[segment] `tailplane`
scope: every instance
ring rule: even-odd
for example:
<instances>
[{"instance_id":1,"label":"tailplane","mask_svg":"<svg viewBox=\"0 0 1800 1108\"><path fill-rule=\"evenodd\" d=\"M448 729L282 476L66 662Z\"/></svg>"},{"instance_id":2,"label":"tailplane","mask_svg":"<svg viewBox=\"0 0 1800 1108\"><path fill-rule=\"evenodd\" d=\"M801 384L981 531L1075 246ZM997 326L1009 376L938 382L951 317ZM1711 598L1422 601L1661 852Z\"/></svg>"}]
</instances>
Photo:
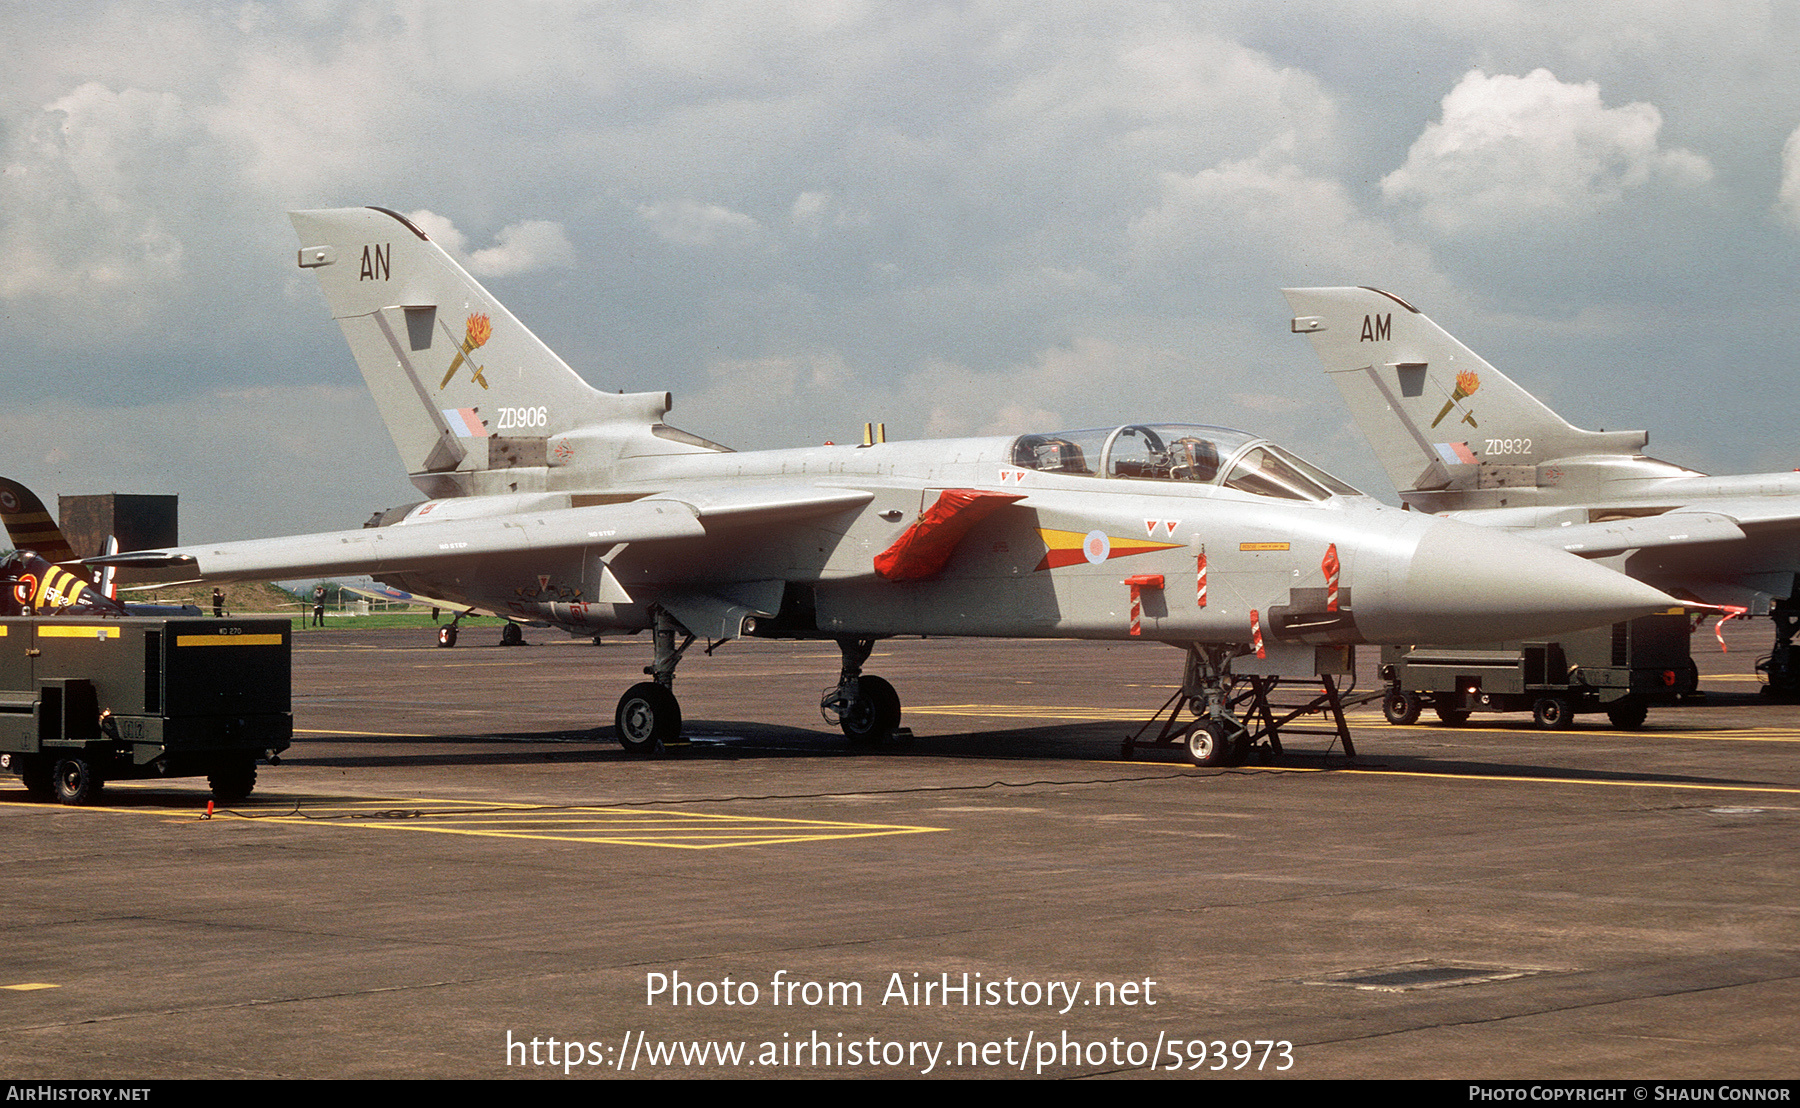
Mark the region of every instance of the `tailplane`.
<instances>
[{"instance_id":1,"label":"tailplane","mask_svg":"<svg viewBox=\"0 0 1800 1108\"><path fill-rule=\"evenodd\" d=\"M661 423L672 401L669 392L614 394L595 391L408 218L381 208L353 208L289 213L301 242L297 265L316 274L414 483L433 498L490 493L543 491L560 483L551 473L564 468L587 470L592 483L619 457L724 449Z\"/></svg>"},{"instance_id":2,"label":"tailplane","mask_svg":"<svg viewBox=\"0 0 1800 1108\"><path fill-rule=\"evenodd\" d=\"M17 550L0 557L0 586L5 590L0 596L0 616L62 615L115 617L129 614L125 605L107 596L83 575L52 564L39 554L29 550Z\"/></svg>"},{"instance_id":3,"label":"tailplane","mask_svg":"<svg viewBox=\"0 0 1800 1108\"><path fill-rule=\"evenodd\" d=\"M1570 466L1545 467L1546 462L1578 459L1604 466L1607 460L1638 459L1648 437L1645 431L1593 432L1572 426L1405 301L1390 294L1367 288L1283 289L1294 314L1291 330L1307 336L1396 488L1408 503L1431 512L1535 503L1534 490L1554 483Z\"/></svg>"}]
</instances>

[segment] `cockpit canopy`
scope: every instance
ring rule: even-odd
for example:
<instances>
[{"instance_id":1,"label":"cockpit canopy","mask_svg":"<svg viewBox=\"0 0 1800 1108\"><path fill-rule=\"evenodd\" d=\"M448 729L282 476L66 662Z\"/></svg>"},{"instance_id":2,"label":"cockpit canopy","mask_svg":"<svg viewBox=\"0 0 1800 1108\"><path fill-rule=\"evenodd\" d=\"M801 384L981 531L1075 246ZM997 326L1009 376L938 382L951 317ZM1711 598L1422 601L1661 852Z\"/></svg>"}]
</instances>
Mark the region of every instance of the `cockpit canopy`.
<instances>
[{"instance_id":1,"label":"cockpit canopy","mask_svg":"<svg viewBox=\"0 0 1800 1108\"><path fill-rule=\"evenodd\" d=\"M1093 477L1192 482L1217 485L1255 495L1294 500L1324 500L1336 495L1361 496L1360 491L1270 442L1236 430L1200 425L1172 424L1139 424L1110 428L1022 435L1012 445L1012 464L1041 472Z\"/></svg>"}]
</instances>

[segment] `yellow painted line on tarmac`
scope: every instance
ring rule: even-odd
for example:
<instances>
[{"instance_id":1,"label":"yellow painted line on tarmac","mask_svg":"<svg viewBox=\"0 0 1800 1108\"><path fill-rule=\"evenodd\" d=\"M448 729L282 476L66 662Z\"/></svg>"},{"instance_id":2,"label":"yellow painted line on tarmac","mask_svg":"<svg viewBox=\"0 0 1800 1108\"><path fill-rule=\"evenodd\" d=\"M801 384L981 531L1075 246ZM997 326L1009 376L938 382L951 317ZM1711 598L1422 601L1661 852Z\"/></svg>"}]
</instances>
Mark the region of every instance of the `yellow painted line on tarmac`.
<instances>
[{"instance_id":1,"label":"yellow painted line on tarmac","mask_svg":"<svg viewBox=\"0 0 1800 1108\"><path fill-rule=\"evenodd\" d=\"M357 819L349 824L354 827L531 840L689 849L774 845L937 832L946 828L610 808L556 808L535 812L513 810L488 813L460 813L456 819L429 816L392 820L379 818ZM273 822L306 822L303 818L272 817Z\"/></svg>"},{"instance_id":2,"label":"yellow painted line on tarmac","mask_svg":"<svg viewBox=\"0 0 1800 1108\"><path fill-rule=\"evenodd\" d=\"M0 985L0 990L11 991L30 991L59 988L58 984L35 982L25 982L16 984Z\"/></svg>"},{"instance_id":3,"label":"yellow painted line on tarmac","mask_svg":"<svg viewBox=\"0 0 1800 1108\"><path fill-rule=\"evenodd\" d=\"M1642 730L1624 733L1651 736L1657 738L1676 738L1721 741L1776 742L1800 743L1800 731L1790 729L1769 727L1765 728L1720 729L1693 731Z\"/></svg>"},{"instance_id":4,"label":"yellow painted line on tarmac","mask_svg":"<svg viewBox=\"0 0 1800 1108\"><path fill-rule=\"evenodd\" d=\"M491 802L407 797L352 798L330 795L314 799L289 795L257 797L215 812L208 822L199 808L143 807L128 808L32 806L56 811L155 816L166 822L196 825L203 823L253 823L421 832L495 838L696 850L746 846L762 846L941 832L949 828L591 806L509 805ZM162 787L165 782L120 782L109 788Z\"/></svg>"},{"instance_id":5,"label":"yellow painted line on tarmac","mask_svg":"<svg viewBox=\"0 0 1800 1108\"><path fill-rule=\"evenodd\" d=\"M1432 724L1394 725L1380 719L1376 726L1386 730L1422 730L1450 735L1454 734L1537 733L1575 738L1622 738L1639 737L1657 740L1674 739L1709 741L1800 742L1800 729L1776 727L1722 728L1685 730L1660 727L1653 725L1634 730L1586 729L1577 726L1567 731L1545 732L1529 727L1494 728L1473 722L1457 727L1451 727ZM1358 722L1354 715L1348 718L1353 725Z\"/></svg>"},{"instance_id":6,"label":"yellow painted line on tarmac","mask_svg":"<svg viewBox=\"0 0 1800 1108\"><path fill-rule=\"evenodd\" d=\"M1003 705L989 704L938 705L905 706L905 714L1002 718L1115 721L1138 722L1145 720L1154 709L1134 708L1108 709L1089 706Z\"/></svg>"},{"instance_id":7,"label":"yellow painted line on tarmac","mask_svg":"<svg viewBox=\"0 0 1800 1108\"><path fill-rule=\"evenodd\" d=\"M942 704L905 707L906 715L1074 721L1111 721L1137 723L1148 721L1156 708L1107 708L1087 706L996 704ZM1569 737L1602 736L1621 738L1636 736L1683 740L1800 743L1800 729L1777 727L1694 729L1673 729L1654 725L1633 731L1575 729L1558 733ZM1518 730L1513 727L1501 728L1482 725L1490 717L1478 716L1459 728L1424 722L1405 726L1391 724L1377 711L1346 711L1346 721L1351 727L1387 730L1424 730L1449 736L1458 734L1505 733ZM1328 715L1314 711L1288 722L1288 728L1330 723ZM1520 714L1492 717L1497 721L1510 718L1516 722L1528 718Z\"/></svg>"},{"instance_id":8,"label":"yellow painted line on tarmac","mask_svg":"<svg viewBox=\"0 0 1800 1108\"><path fill-rule=\"evenodd\" d=\"M1417 778L1437 780L1461 780L1485 783L1511 783L1663 789L1691 791L1793 795L1800 796L1800 786L1758 785L1732 785L1639 780L1602 780L1575 778L1367 769L1357 768L1256 766L1240 767L1242 771L1264 773L1308 773Z\"/></svg>"},{"instance_id":9,"label":"yellow painted line on tarmac","mask_svg":"<svg viewBox=\"0 0 1800 1108\"><path fill-rule=\"evenodd\" d=\"M386 733L361 730L332 730L309 728L295 728L294 734L329 735L336 735L372 737L429 738L434 736L424 733Z\"/></svg>"}]
</instances>

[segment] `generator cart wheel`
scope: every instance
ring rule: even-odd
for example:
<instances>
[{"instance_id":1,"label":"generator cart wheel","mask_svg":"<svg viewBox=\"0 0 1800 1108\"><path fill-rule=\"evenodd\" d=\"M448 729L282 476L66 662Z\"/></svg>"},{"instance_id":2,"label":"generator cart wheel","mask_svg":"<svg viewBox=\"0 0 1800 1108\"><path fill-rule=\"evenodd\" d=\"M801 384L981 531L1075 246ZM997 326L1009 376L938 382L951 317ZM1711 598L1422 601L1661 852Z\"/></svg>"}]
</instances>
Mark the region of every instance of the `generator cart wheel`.
<instances>
[{"instance_id":1,"label":"generator cart wheel","mask_svg":"<svg viewBox=\"0 0 1800 1108\"><path fill-rule=\"evenodd\" d=\"M70 757L57 760L53 772L53 781L55 796L60 803L67 805L85 805L95 802L103 784L102 778L97 768L83 757Z\"/></svg>"},{"instance_id":2,"label":"generator cart wheel","mask_svg":"<svg viewBox=\"0 0 1800 1108\"><path fill-rule=\"evenodd\" d=\"M1461 726L1467 723L1472 714L1469 710L1438 707L1433 710L1442 723L1449 726Z\"/></svg>"},{"instance_id":3,"label":"generator cart wheel","mask_svg":"<svg viewBox=\"0 0 1800 1108\"><path fill-rule=\"evenodd\" d=\"M40 755L29 755L22 770L22 783L34 799L48 802L56 799L56 791L54 785L54 766L51 761Z\"/></svg>"},{"instance_id":4,"label":"generator cart wheel","mask_svg":"<svg viewBox=\"0 0 1800 1108\"><path fill-rule=\"evenodd\" d=\"M1642 727L1646 720L1648 712L1648 706L1644 701L1633 698L1628 698L1616 702L1607 708L1606 713L1612 728L1619 730L1636 730Z\"/></svg>"},{"instance_id":5,"label":"generator cart wheel","mask_svg":"<svg viewBox=\"0 0 1800 1108\"><path fill-rule=\"evenodd\" d=\"M1389 723L1398 726L1409 726L1417 722L1422 712L1423 704L1417 694L1392 688L1383 699L1383 713Z\"/></svg>"},{"instance_id":6,"label":"generator cart wheel","mask_svg":"<svg viewBox=\"0 0 1800 1108\"><path fill-rule=\"evenodd\" d=\"M1549 730L1566 730L1572 726L1574 714L1573 708L1567 700L1561 697L1544 697L1536 701L1533 708L1533 720L1540 729Z\"/></svg>"},{"instance_id":7,"label":"generator cart wheel","mask_svg":"<svg viewBox=\"0 0 1800 1108\"><path fill-rule=\"evenodd\" d=\"M245 759L238 762L222 764L216 767L207 777L215 802L230 804L243 800L251 794L256 784L256 765L254 759Z\"/></svg>"}]
</instances>

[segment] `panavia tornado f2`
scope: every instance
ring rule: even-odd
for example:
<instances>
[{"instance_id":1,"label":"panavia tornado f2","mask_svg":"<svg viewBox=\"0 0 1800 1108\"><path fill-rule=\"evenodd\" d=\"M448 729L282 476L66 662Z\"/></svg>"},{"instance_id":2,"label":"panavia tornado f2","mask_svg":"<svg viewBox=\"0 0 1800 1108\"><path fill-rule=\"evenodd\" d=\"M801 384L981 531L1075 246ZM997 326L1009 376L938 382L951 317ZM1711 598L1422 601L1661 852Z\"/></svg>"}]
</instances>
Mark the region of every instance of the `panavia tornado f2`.
<instances>
[{"instance_id":1,"label":"panavia tornado f2","mask_svg":"<svg viewBox=\"0 0 1800 1108\"><path fill-rule=\"evenodd\" d=\"M1800 622L1800 472L1710 476L1642 454L1649 434L1642 430L1599 432L1575 428L1400 297L1369 288L1284 289L1294 314L1291 330L1307 336L1403 500L1415 509L1493 528L1596 560L1702 607L1772 616L1776 626L1773 652L1759 663L1773 692L1800 694L1800 652L1792 643Z\"/></svg>"},{"instance_id":2,"label":"panavia tornado f2","mask_svg":"<svg viewBox=\"0 0 1800 1108\"><path fill-rule=\"evenodd\" d=\"M1185 648L1196 719L1183 732L1192 756L1217 763L1245 733L1227 702L1233 672L1312 667L1315 647L1516 638L1596 625L1668 608L1676 602L1656 589L1542 544L1382 505L1277 445L1238 430L1164 421L997 437L737 452L666 424L670 393L604 393L589 386L407 218L388 210L368 208L294 212L300 267L315 272L415 484L429 499L382 513L364 529L118 555L115 564L180 567L201 581L365 574L402 589L584 634L651 631L650 679L624 691L614 716L619 742L648 754L681 735L673 675L691 642L749 636L836 641L842 670L821 706L851 737L882 737L900 725L901 700L889 682L861 671L875 641L898 635L1044 637L1158 641Z\"/></svg>"}]
</instances>

